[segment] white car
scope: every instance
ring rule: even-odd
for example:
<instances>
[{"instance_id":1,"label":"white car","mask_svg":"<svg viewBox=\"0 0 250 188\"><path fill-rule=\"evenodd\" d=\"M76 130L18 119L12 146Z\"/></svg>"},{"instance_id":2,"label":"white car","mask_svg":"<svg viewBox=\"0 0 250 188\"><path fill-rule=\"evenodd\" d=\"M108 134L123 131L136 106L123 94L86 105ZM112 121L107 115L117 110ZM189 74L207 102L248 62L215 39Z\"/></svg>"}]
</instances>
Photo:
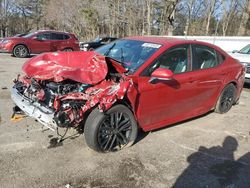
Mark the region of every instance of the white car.
<instances>
[{"instance_id":1,"label":"white car","mask_svg":"<svg viewBox=\"0 0 250 188\"><path fill-rule=\"evenodd\" d=\"M250 83L250 44L248 44L248 45L241 49L242 50L237 51L235 50L230 54L233 58L238 59L241 63L246 65L247 71L246 69L245 79L245 83Z\"/></svg>"}]
</instances>

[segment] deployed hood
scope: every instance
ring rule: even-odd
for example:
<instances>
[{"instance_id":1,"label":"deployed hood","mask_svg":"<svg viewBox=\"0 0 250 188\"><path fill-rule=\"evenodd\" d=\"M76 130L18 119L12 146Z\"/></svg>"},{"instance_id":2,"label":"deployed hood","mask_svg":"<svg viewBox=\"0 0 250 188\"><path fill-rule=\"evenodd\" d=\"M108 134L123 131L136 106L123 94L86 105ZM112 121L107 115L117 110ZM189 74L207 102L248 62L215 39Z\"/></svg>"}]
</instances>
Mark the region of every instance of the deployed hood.
<instances>
[{"instance_id":1,"label":"deployed hood","mask_svg":"<svg viewBox=\"0 0 250 188\"><path fill-rule=\"evenodd\" d=\"M107 63L112 65L117 71L117 72L122 73L126 71L125 69L114 60L101 55L93 51L86 52L61 52L47 53L39 55L29 60L23 65L22 69L29 77L33 77L39 80L52 80L58 82L68 79L87 84L96 84L104 80L108 72L108 68Z\"/></svg>"}]
</instances>

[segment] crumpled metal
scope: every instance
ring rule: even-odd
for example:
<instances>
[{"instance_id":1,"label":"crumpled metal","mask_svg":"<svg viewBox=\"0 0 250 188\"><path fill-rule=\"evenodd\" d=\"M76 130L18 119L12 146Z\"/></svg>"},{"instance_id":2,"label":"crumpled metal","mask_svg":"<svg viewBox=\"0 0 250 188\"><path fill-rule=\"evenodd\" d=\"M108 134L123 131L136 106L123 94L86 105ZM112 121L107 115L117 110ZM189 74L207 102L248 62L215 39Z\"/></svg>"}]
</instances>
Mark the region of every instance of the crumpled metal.
<instances>
[{"instance_id":1,"label":"crumpled metal","mask_svg":"<svg viewBox=\"0 0 250 188\"><path fill-rule=\"evenodd\" d=\"M88 52L61 52L47 53L39 55L29 60L24 64L22 68L24 72L25 72L27 76L32 77L38 80L51 80L55 82L60 82L66 79L70 79L79 82L87 84L96 84L104 80L107 74L108 70L107 64L104 56L103 56L92 51Z\"/></svg>"}]
</instances>

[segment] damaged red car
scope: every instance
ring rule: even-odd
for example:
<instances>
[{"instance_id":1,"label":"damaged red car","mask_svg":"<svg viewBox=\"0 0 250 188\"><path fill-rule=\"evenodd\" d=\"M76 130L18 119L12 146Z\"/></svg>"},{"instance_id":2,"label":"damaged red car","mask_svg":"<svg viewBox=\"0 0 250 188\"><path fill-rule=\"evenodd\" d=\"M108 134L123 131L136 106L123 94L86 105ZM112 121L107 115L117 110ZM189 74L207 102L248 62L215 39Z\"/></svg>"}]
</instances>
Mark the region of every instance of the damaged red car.
<instances>
[{"instance_id":1,"label":"damaged red car","mask_svg":"<svg viewBox=\"0 0 250 188\"><path fill-rule=\"evenodd\" d=\"M71 128L83 127L86 142L89 147L100 152L116 151L131 145L135 142L139 129L147 131L167 126L174 123L198 116L212 110L219 113L226 113L239 99L244 81L245 67L218 47L204 42L155 37L131 37L122 39L88 52L58 52L42 54L27 61L23 66L24 76L18 76L12 89L12 99L25 114L34 118L44 125L55 131L58 127Z\"/></svg>"}]
</instances>

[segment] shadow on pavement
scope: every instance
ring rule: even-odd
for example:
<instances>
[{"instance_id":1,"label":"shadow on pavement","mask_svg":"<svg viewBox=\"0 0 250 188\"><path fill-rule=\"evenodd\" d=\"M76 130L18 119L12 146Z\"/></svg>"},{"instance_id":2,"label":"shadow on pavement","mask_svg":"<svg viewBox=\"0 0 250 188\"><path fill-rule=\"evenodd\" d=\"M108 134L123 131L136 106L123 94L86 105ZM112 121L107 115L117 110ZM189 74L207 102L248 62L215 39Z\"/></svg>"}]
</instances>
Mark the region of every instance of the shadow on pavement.
<instances>
[{"instance_id":1,"label":"shadow on pavement","mask_svg":"<svg viewBox=\"0 0 250 188\"><path fill-rule=\"evenodd\" d=\"M245 83L243 87L249 89L250 89L250 84L249 83Z\"/></svg>"},{"instance_id":2,"label":"shadow on pavement","mask_svg":"<svg viewBox=\"0 0 250 188\"><path fill-rule=\"evenodd\" d=\"M187 160L189 165L177 179L173 187L178 188L198 187L229 188L238 188L236 187L244 188L250 187L250 151L241 157L237 160L235 160L234 153L237 150L238 144L237 140L231 136L227 136L224 140L222 146L216 146L209 148L202 146L201 145L198 151L188 156Z\"/></svg>"}]
</instances>

